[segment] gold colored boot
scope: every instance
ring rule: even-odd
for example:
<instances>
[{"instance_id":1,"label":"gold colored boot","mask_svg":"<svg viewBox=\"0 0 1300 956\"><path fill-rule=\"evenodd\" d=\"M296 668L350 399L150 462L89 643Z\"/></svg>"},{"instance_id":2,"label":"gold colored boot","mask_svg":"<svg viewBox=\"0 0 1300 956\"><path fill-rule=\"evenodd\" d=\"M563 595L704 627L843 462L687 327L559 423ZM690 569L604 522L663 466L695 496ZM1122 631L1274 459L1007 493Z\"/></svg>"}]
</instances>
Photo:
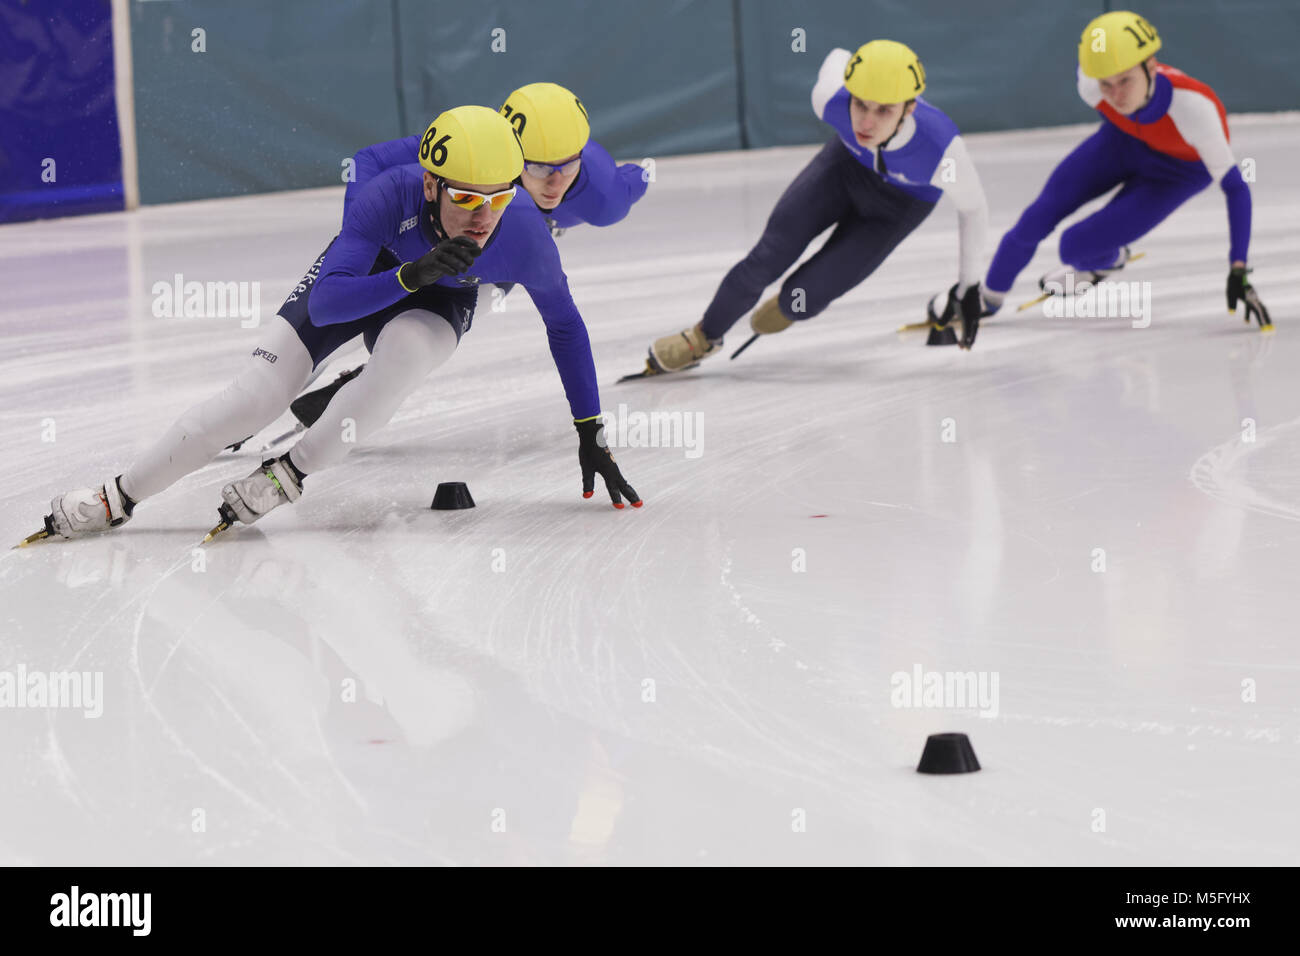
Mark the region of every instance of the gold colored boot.
<instances>
[{"instance_id":1,"label":"gold colored boot","mask_svg":"<svg viewBox=\"0 0 1300 956\"><path fill-rule=\"evenodd\" d=\"M758 309L752 314L750 322L752 330L758 334L774 334L785 330L794 323L781 312L778 303L778 298L775 296L760 305Z\"/></svg>"},{"instance_id":2,"label":"gold colored boot","mask_svg":"<svg viewBox=\"0 0 1300 956\"><path fill-rule=\"evenodd\" d=\"M714 354L722 349L722 340L708 340L698 325L678 333L657 339L649 349L650 365L659 372L672 372L681 371L695 366L704 358Z\"/></svg>"}]
</instances>

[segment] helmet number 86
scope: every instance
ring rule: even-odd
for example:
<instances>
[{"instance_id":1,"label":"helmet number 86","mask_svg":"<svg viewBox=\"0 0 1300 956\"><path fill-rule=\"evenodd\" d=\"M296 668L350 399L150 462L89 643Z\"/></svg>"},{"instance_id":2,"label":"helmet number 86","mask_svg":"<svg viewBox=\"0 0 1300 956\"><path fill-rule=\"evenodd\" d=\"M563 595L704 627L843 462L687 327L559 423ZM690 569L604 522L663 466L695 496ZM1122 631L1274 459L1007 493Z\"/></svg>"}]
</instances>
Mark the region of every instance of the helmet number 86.
<instances>
[{"instance_id":1,"label":"helmet number 86","mask_svg":"<svg viewBox=\"0 0 1300 956\"><path fill-rule=\"evenodd\" d=\"M436 131L432 125L426 133L420 145L420 158L430 160L434 166L442 166L447 160L448 155L446 144L451 137L449 133L434 141Z\"/></svg>"}]
</instances>

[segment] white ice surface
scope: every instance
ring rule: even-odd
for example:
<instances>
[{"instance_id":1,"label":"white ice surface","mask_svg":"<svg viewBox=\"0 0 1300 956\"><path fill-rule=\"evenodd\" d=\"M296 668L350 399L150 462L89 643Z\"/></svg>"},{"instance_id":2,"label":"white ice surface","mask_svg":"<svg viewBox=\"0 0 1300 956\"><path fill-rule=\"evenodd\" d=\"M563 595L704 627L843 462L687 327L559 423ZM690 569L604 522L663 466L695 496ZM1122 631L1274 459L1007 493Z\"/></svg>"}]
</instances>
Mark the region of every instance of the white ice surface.
<instances>
[{"instance_id":1,"label":"white ice surface","mask_svg":"<svg viewBox=\"0 0 1300 956\"><path fill-rule=\"evenodd\" d=\"M225 483L255 466L257 444L224 456L144 505L125 529L92 540L49 542L0 556L0 670L103 672L103 711L0 710L0 863L872 863L1287 864L1300 859L1300 625L1300 200L1297 116L1233 119L1237 157L1255 159L1253 276L1279 328L1267 337L1225 312L1227 228L1223 194L1208 189L1141 241L1131 277L1153 283L1153 324L1134 330L1127 319L1052 319L1011 308L984 326L973 352L924 348L921 334L896 335L956 273L955 215L947 202L869 279L812 322L674 380L612 385L641 366L648 341L696 322L724 273L756 240L774 200L814 147L661 159L648 195L618 227L571 229L559 246L592 337L606 411L678 411L703 417L703 448L624 448L617 458L647 506L622 512L580 496L575 436L539 318L520 290L493 313L488 288L460 353L405 403L388 429L337 468L311 476L301 502L220 538L195 557ZM221 389L258 338L235 319L154 319L154 281L258 281L268 317L338 226L342 189L324 189L1 227L0 538L7 544L36 530L53 494L115 475L187 406ZM1083 129L970 136L993 211L989 253ZM996 673L999 712L892 706L891 675L915 669ZM968 776L928 777L913 772L927 733L967 731L985 769ZM479 507L460 514L428 511L436 483L467 481ZM1011 291L1013 307L1056 260L1053 235Z\"/></svg>"}]
</instances>

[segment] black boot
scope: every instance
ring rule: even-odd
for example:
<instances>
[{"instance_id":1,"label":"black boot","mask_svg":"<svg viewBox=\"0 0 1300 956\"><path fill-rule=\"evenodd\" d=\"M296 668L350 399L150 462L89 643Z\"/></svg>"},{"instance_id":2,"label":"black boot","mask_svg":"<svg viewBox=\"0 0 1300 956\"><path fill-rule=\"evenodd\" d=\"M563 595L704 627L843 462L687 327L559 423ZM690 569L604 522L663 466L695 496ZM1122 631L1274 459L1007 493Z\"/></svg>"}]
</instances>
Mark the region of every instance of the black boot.
<instances>
[{"instance_id":1,"label":"black boot","mask_svg":"<svg viewBox=\"0 0 1300 956\"><path fill-rule=\"evenodd\" d=\"M300 396L291 403L290 410L305 427L311 427L320 417L334 395L346 383L357 376L365 368L364 364L355 369L343 372L330 384Z\"/></svg>"}]
</instances>

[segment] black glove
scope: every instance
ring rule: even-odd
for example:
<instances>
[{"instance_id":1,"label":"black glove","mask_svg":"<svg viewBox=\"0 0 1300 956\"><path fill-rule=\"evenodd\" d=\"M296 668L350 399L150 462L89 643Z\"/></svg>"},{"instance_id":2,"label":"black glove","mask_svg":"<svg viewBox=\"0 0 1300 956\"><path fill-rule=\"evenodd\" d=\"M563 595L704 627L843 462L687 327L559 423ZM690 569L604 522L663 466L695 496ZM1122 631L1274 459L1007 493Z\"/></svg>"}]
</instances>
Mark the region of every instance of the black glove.
<instances>
[{"instance_id":1,"label":"black glove","mask_svg":"<svg viewBox=\"0 0 1300 956\"><path fill-rule=\"evenodd\" d=\"M962 349L968 350L972 347L978 331L979 323L984 309L978 282L969 288L960 300L960 312L962 327L962 333L959 344Z\"/></svg>"},{"instance_id":2,"label":"black glove","mask_svg":"<svg viewBox=\"0 0 1300 956\"><path fill-rule=\"evenodd\" d=\"M445 275L456 275L469 270L482 250L475 241L463 235L448 239L444 239L417 261L404 263L399 269L397 276L405 289L421 288L432 284Z\"/></svg>"},{"instance_id":3,"label":"black glove","mask_svg":"<svg viewBox=\"0 0 1300 956\"><path fill-rule=\"evenodd\" d=\"M1251 320L1252 316L1257 319L1261 329L1272 327L1271 319L1255 289L1249 282L1247 274L1250 270L1243 266L1232 267L1227 282L1227 302L1229 312L1235 314L1238 301L1242 301L1245 306L1244 321L1248 324Z\"/></svg>"},{"instance_id":4,"label":"black glove","mask_svg":"<svg viewBox=\"0 0 1300 956\"><path fill-rule=\"evenodd\" d=\"M615 509L623 509L624 505L621 496L625 495L634 507L641 507L643 502L623 477L606 444L603 422L598 418L574 422L580 436L579 458L582 475L583 498L589 498L593 495L595 474L599 473L603 478Z\"/></svg>"}]
</instances>

